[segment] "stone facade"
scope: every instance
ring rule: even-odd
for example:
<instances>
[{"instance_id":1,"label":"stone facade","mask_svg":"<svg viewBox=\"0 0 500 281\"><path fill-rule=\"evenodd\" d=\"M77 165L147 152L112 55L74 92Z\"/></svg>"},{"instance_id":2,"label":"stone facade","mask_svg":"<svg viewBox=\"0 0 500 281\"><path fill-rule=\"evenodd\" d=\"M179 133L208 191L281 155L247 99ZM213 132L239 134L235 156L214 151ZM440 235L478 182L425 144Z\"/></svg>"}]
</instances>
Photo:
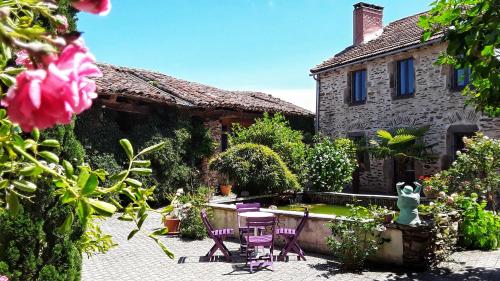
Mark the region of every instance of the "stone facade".
<instances>
[{"instance_id":1,"label":"stone facade","mask_svg":"<svg viewBox=\"0 0 500 281\"><path fill-rule=\"evenodd\" d=\"M424 165L415 163L415 175L430 175L449 165L454 154L451 144L454 133L471 133L478 130L491 137L500 138L500 119L488 118L470 108L464 106L464 98L459 91L450 90L452 67L435 64L439 53L446 48L445 42L433 45L429 45L359 63L340 67L318 74L319 82L319 110L317 114L319 131L331 137L364 136L368 139L375 138L376 130L405 126L418 126L429 125L430 129L425 138L426 143L434 145L432 151L440 156L434 163ZM372 158L360 175L360 190L366 192L374 192L393 193L394 185L394 161L390 160L381 161ZM395 93L395 62L407 58L414 58L415 80L415 95L407 98L396 98ZM349 74L359 69L367 69L367 98L365 103L350 105Z\"/></svg>"}]
</instances>

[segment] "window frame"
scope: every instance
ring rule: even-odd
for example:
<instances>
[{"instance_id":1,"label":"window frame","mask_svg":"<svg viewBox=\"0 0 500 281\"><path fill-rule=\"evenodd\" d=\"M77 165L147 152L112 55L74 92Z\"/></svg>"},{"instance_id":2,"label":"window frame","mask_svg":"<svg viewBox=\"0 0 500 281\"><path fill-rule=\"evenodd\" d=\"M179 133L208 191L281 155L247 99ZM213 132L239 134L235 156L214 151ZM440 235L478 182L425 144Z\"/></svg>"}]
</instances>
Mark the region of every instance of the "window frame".
<instances>
[{"instance_id":1,"label":"window frame","mask_svg":"<svg viewBox=\"0 0 500 281\"><path fill-rule=\"evenodd\" d=\"M416 91L415 78L415 61L413 57L402 59L396 61L396 98L404 98L413 97ZM402 83L401 74L402 69L401 68L401 64L405 64L404 70L405 72L405 91L404 94L401 88ZM412 86L412 92L409 91L410 86ZM410 60L412 68L410 70ZM412 79L410 79L410 72L411 76Z\"/></svg>"},{"instance_id":2,"label":"window frame","mask_svg":"<svg viewBox=\"0 0 500 281\"><path fill-rule=\"evenodd\" d=\"M452 78L453 76L452 83L452 90L459 91L463 90L471 81L470 82L471 71L470 67L466 67L458 68L452 67ZM460 70L464 70L464 80L466 81L464 85L458 85L458 73Z\"/></svg>"},{"instance_id":3,"label":"window frame","mask_svg":"<svg viewBox=\"0 0 500 281\"><path fill-rule=\"evenodd\" d=\"M368 69L365 68L356 70L350 72L350 95L349 104L352 105L358 105L365 104L367 100L367 70ZM362 92L361 91L362 100L356 100L356 90L359 86L360 87ZM359 84L356 78L356 74L359 73L361 78ZM364 72L364 77L363 75Z\"/></svg>"}]
</instances>

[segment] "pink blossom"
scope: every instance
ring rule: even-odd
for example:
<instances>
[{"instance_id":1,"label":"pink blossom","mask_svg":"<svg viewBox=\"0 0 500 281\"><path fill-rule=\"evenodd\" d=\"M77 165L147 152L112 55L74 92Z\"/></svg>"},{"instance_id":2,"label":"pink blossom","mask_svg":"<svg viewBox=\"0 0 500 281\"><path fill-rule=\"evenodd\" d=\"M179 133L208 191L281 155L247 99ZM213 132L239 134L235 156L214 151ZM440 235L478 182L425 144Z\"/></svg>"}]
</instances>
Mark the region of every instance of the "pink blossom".
<instances>
[{"instance_id":1,"label":"pink blossom","mask_svg":"<svg viewBox=\"0 0 500 281\"><path fill-rule=\"evenodd\" d=\"M9 281L8 277L4 276L0 276L0 281Z\"/></svg>"},{"instance_id":2,"label":"pink blossom","mask_svg":"<svg viewBox=\"0 0 500 281\"><path fill-rule=\"evenodd\" d=\"M57 20L57 24L58 24L56 28L58 32L63 33L67 31L69 25L66 17L62 15L56 15L55 18Z\"/></svg>"},{"instance_id":3,"label":"pink blossom","mask_svg":"<svg viewBox=\"0 0 500 281\"><path fill-rule=\"evenodd\" d=\"M15 63L18 65L22 65L29 69L32 69L33 67L33 63L30 58L29 55L28 51L27 51L23 49L16 53L16 58Z\"/></svg>"},{"instance_id":4,"label":"pink blossom","mask_svg":"<svg viewBox=\"0 0 500 281\"><path fill-rule=\"evenodd\" d=\"M111 5L110 0L73 0L72 2L72 6L79 10L103 16L107 15L111 9Z\"/></svg>"},{"instance_id":5,"label":"pink blossom","mask_svg":"<svg viewBox=\"0 0 500 281\"><path fill-rule=\"evenodd\" d=\"M16 85L10 88L6 97L2 100L1 105L8 107L8 113L12 121L18 123L24 131L30 131L35 127L41 129L49 128L57 124L68 124L73 114L78 114L92 105L92 99L97 98L95 82L87 77L94 76L103 76L95 64L95 59L84 46L83 40L78 40L66 46L58 57L47 57L48 65L46 69L27 70L18 75L16 79Z\"/></svg>"}]
</instances>

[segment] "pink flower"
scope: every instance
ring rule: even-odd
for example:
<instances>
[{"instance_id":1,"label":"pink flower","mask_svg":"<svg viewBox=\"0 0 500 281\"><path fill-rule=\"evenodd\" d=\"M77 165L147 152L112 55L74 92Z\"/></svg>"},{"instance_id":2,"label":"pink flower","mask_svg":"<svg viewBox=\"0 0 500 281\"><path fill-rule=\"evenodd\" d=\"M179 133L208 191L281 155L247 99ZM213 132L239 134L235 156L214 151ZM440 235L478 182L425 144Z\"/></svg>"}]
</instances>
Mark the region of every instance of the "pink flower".
<instances>
[{"instance_id":1,"label":"pink flower","mask_svg":"<svg viewBox=\"0 0 500 281\"><path fill-rule=\"evenodd\" d=\"M57 20L57 24L58 24L56 28L59 33L63 33L67 31L69 25L66 17L62 15L56 15L55 18Z\"/></svg>"},{"instance_id":2,"label":"pink flower","mask_svg":"<svg viewBox=\"0 0 500 281\"><path fill-rule=\"evenodd\" d=\"M49 128L57 124L69 124L74 113L78 114L92 105L92 99L97 98L95 82L87 77L92 76L103 76L95 64L95 59L84 46L83 40L77 40L65 47L59 57L47 57L47 69L26 70L16 77L17 84L10 88L6 97L2 100L1 105L8 107L8 113L12 121L18 123L24 131L30 131L35 127L41 129Z\"/></svg>"},{"instance_id":3,"label":"pink flower","mask_svg":"<svg viewBox=\"0 0 500 281\"><path fill-rule=\"evenodd\" d=\"M33 67L33 63L30 58L29 55L29 54L26 50L22 49L16 53L16 58L15 63L18 65L22 65L29 69L32 69Z\"/></svg>"},{"instance_id":4,"label":"pink flower","mask_svg":"<svg viewBox=\"0 0 500 281\"><path fill-rule=\"evenodd\" d=\"M72 2L72 6L79 10L103 16L107 15L111 9L111 5L110 0L73 0Z\"/></svg>"},{"instance_id":5,"label":"pink flower","mask_svg":"<svg viewBox=\"0 0 500 281\"><path fill-rule=\"evenodd\" d=\"M9 281L8 277L4 276L0 276L0 281Z\"/></svg>"}]
</instances>

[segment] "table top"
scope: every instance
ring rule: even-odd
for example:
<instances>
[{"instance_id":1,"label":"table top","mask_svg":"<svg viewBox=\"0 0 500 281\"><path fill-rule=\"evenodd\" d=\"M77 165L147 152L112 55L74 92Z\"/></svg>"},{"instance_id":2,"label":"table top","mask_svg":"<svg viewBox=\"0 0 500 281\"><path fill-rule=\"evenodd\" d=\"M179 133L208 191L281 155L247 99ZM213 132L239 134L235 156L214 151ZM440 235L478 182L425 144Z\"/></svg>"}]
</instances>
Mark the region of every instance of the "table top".
<instances>
[{"instance_id":1,"label":"table top","mask_svg":"<svg viewBox=\"0 0 500 281\"><path fill-rule=\"evenodd\" d=\"M256 211L251 211L253 212L247 212L239 213L238 215L242 217L274 217L274 214L272 213Z\"/></svg>"}]
</instances>

